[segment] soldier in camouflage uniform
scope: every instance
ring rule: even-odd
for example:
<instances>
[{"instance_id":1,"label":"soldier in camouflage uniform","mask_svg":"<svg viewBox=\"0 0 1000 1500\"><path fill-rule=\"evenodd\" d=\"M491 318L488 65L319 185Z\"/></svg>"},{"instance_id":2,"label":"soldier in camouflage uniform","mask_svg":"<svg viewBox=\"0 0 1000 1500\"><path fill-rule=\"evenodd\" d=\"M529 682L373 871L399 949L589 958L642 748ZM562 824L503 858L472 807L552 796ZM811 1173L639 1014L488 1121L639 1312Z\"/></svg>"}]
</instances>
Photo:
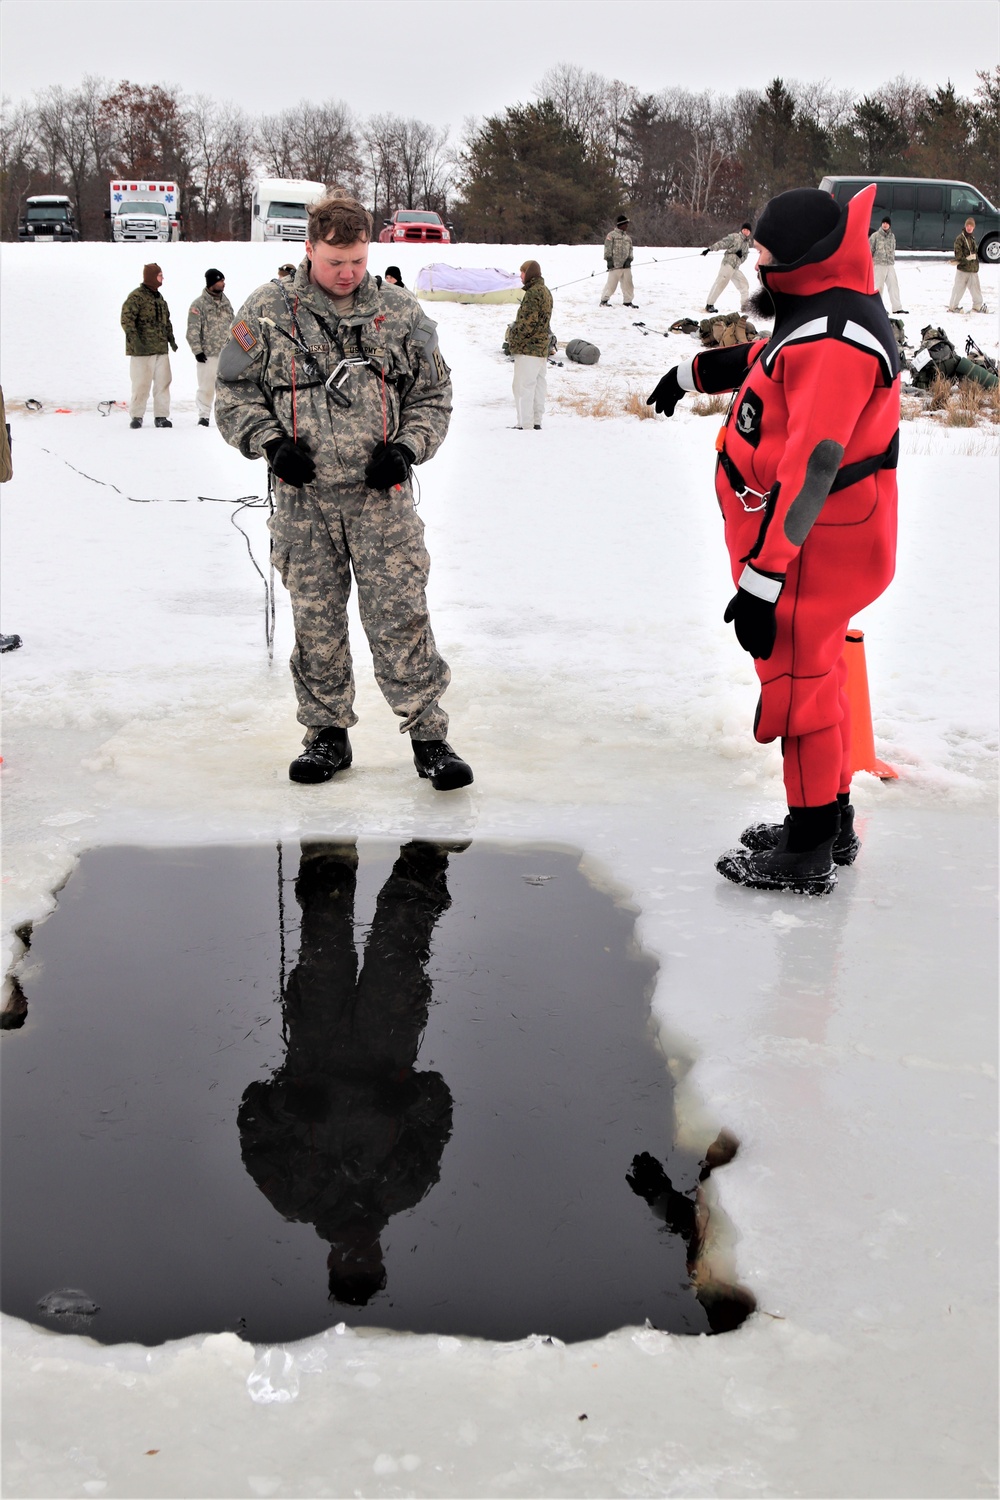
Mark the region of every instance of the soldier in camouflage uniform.
<instances>
[{"instance_id":1,"label":"soldier in camouflage uniform","mask_svg":"<svg viewBox=\"0 0 1000 1500\"><path fill-rule=\"evenodd\" d=\"M346 610L354 570L361 616L380 689L411 738L417 771L439 791L469 784L473 773L446 742L448 718L439 703L451 676L435 645L424 595L430 566L409 482L411 466L431 458L448 432L452 385L433 324L416 301L366 272L372 218L356 200L334 195L311 207L305 257L291 285L274 281L258 288L242 306L220 359L215 417L222 435L249 459L265 456L278 481L276 510L270 523L273 559L291 596L296 638L290 664L306 748L288 768L292 781L321 782L351 765L352 754L347 730L357 722Z\"/></svg>"},{"instance_id":2,"label":"soldier in camouflage uniform","mask_svg":"<svg viewBox=\"0 0 1000 1500\"><path fill-rule=\"evenodd\" d=\"M717 299L728 284L732 282L740 297L741 310L746 310L746 301L749 291L749 285L740 268L752 248L752 226L745 221L739 230L721 238L701 252L704 257L713 251L724 250L724 256L718 275L709 292L705 308L705 312L715 312Z\"/></svg>"},{"instance_id":3,"label":"soldier in camouflage uniform","mask_svg":"<svg viewBox=\"0 0 1000 1500\"><path fill-rule=\"evenodd\" d=\"M905 314L909 311L903 308L894 266L895 261L896 241L892 231L890 218L886 215L881 219L880 228L869 235L869 245L872 253L874 272L874 282L876 291L881 294L884 286L888 290L893 313Z\"/></svg>"},{"instance_id":4,"label":"soldier in camouflage uniform","mask_svg":"<svg viewBox=\"0 0 1000 1500\"><path fill-rule=\"evenodd\" d=\"M538 261L530 260L522 264L521 276L525 291L514 324L510 326L506 340L507 350L514 358L513 392L518 429L540 430L546 395L546 369L550 348L551 331L550 324L553 299L542 278Z\"/></svg>"},{"instance_id":5,"label":"soldier in camouflage uniform","mask_svg":"<svg viewBox=\"0 0 1000 1500\"><path fill-rule=\"evenodd\" d=\"M958 312L966 289L972 297L973 312L987 312L979 280L979 253L975 235L975 221L971 217L966 220L963 232L954 242L954 261L957 267L955 280L948 306L948 312Z\"/></svg>"},{"instance_id":6,"label":"soldier in camouflage uniform","mask_svg":"<svg viewBox=\"0 0 1000 1500\"><path fill-rule=\"evenodd\" d=\"M186 338L198 365L196 404L199 425L208 427L215 391L219 357L228 338L233 319L233 309L225 293L225 280L222 272L211 267L205 274L206 289L192 305L189 311Z\"/></svg>"},{"instance_id":7,"label":"soldier in camouflage uniform","mask_svg":"<svg viewBox=\"0 0 1000 1500\"><path fill-rule=\"evenodd\" d=\"M171 428L173 423L169 420L171 372L168 349L177 350L168 307L159 290L164 274L157 263L144 265L142 284L129 294L122 307L120 321L126 336L126 352L130 360L131 396L129 406L131 430L141 428L151 386L153 395L154 425L158 428Z\"/></svg>"},{"instance_id":8,"label":"soldier in camouflage uniform","mask_svg":"<svg viewBox=\"0 0 1000 1500\"><path fill-rule=\"evenodd\" d=\"M634 290L631 269L633 254L633 247L631 239L627 232L630 222L626 216L618 215L615 228L607 235L604 246L604 256L609 274L601 297L600 306L607 306L616 288L621 285L624 306L637 307L633 300Z\"/></svg>"}]
</instances>

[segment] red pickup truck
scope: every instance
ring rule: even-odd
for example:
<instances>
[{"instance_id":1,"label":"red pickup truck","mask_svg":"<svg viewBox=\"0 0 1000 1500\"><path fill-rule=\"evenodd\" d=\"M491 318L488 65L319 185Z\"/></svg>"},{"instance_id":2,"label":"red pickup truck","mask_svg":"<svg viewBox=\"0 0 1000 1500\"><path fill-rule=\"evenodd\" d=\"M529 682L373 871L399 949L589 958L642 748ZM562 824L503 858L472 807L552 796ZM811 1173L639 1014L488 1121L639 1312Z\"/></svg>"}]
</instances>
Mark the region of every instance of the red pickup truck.
<instances>
[{"instance_id":1,"label":"red pickup truck","mask_svg":"<svg viewBox=\"0 0 1000 1500\"><path fill-rule=\"evenodd\" d=\"M399 210L384 225L378 237L380 243L451 243L450 228L435 211Z\"/></svg>"}]
</instances>

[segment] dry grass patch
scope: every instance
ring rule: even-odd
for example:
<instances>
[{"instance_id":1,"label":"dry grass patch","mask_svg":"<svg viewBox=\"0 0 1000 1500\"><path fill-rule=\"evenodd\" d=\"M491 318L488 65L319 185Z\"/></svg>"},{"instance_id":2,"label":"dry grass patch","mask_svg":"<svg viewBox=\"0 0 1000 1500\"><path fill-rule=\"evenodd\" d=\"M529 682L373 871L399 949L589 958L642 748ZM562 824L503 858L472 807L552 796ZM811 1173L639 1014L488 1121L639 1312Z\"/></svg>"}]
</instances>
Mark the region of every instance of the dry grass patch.
<instances>
[{"instance_id":1,"label":"dry grass patch","mask_svg":"<svg viewBox=\"0 0 1000 1500\"><path fill-rule=\"evenodd\" d=\"M562 392L555 399L559 406L572 410L581 416L601 420L606 420L620 416L622 412L621 398L606 387L596 391Z\"/></svg>"},{"instance_id":2,"label":"dry grass patch","mask_svg":"<svg viewBox=\"0 0 1000 1500\"><path fill-rule=\"evenodd\" d=\"M956 426L974 426L983 418L994 423L1000 420L1000 405L997 387L989 388L970 378L960 380L948 406L946 424Z\"/></svg>"},{"instance_id":3,"label":"dry grass patch","mask_svg":"<svg viewBox=\"0 0 1000 1500\"><path fill-rule=\"evenodd\" d=\"M630 390L626 396L624 407L626 414L644 420L654 418L656 414L653 406L646 404L646 396L636 390Z\"/></svg>"},{"instance_id":4,"label":"dry grass patch","mask_svg":"<svg viewBox=\"0 0 1000 1500\"><path fill-rule=\"evenodd\" d=\"M689 410L694 414L700 416L711 416L725 414L728 409L731 397L724 394L714 394L709 396L701 395L691 403Z\"/></svg>"}]
</instances>

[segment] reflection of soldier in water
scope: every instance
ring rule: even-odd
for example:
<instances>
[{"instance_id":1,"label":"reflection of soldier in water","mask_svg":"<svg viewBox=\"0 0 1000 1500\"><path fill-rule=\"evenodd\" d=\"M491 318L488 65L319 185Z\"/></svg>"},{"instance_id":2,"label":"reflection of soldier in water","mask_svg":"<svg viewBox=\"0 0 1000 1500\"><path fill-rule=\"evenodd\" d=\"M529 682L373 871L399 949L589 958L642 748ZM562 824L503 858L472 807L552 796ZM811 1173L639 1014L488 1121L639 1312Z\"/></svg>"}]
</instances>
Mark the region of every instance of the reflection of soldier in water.
<instances>
[{"instance_id":1,"label":"reflection of soldier in water","mask_svg":"<svg viewBox=\"0 0 1000 1500\"><path fill-rule=\"evenodd\" d=\"M270 1080L252 1083L245 1092L238 1116L244 1165L269 1201L288 1220L312 1223L329 1246L330 1298L355 1306L365 1305L387 1282L380 1236L391 1216L416 1205L439 1179L440 1158L451 1133L451 1094L439 1073L413 1071L433 989L426 972L434 923L450 904L446 883L447 851L415 840L403 846L378 899L360 974L354 936L354 901L358 852L351 844L304 843L295 893L302 911L300 957L282 996L287 1058Z\"/></svg>"}]
</instances>

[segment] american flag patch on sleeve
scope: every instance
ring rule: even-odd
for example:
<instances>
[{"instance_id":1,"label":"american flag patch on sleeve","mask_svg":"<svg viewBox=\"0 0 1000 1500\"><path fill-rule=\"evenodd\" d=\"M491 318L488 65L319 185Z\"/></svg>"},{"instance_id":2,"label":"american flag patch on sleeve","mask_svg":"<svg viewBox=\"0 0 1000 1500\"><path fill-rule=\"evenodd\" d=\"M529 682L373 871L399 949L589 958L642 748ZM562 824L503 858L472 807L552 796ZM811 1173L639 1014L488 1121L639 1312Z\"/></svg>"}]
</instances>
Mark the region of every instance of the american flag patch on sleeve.
<instances>
[{"instance_id":1,"label":"american flag patch on sleeve","mask_svg":"<svg viewBox=\"0 0 1000 1500\"><path fill-rule=\"evenodd\" d=\"M255 347L257 340L243 321L235 324L232 329L232 335L244 351L248 353Z\"/></svg>"}]
</instances>

